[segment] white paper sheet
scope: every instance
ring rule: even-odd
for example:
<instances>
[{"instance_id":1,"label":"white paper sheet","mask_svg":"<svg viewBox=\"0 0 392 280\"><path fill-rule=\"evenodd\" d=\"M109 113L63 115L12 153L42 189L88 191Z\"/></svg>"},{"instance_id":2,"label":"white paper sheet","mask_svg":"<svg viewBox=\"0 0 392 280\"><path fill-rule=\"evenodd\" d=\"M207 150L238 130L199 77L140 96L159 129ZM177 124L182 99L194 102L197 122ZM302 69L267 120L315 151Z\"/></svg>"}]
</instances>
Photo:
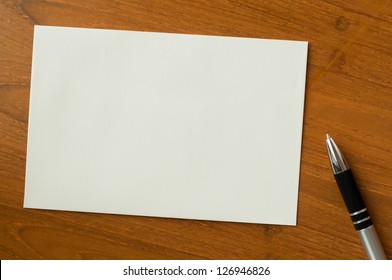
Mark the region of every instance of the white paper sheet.
<instances>
[{"instance_id":1,"label":"white paper sheet","mask_svg":"<svg viewBox=\"0 0 392 280\"><path fill-rule=\"evenodd\" d=\"M296 225L296 221L307 51L307 42L207 36L36 26L34 36L25 195L24 207L35 208L197 219L242 222Z\"/></svg>"}]
</instances>

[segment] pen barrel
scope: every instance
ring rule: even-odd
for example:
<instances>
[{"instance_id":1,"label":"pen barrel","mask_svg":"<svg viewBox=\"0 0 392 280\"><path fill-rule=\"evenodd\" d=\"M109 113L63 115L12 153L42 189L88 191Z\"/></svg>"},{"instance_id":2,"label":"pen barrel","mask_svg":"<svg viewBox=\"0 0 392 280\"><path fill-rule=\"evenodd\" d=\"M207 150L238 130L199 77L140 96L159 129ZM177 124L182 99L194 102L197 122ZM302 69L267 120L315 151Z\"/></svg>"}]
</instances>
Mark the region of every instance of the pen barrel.
<instances>
[{"instance_id":1,"label":"pen barrel","mask_svg":"<svg viewBox=\"0 0 392 280\"><path fill-rule=\"evenodd\" d=\"M386 256L373 225L370 226L364 229L358 231L358 233L366 253L369 259L374 260L387 260Z\"/></svg>"},{"instance_id":2,"label":"pen barrel","mask_svg":"<svg viewBox=\"0 0 392 280\"><path fill-rule=\"evenodd\" d=\"M335 178L347 208L350 214L350 216L356 230L361 230L367 228L373 224L367 210L364 202L358 188L352 173L350 169L349 169L335 175Z\"/></svg>"}]
</instances>

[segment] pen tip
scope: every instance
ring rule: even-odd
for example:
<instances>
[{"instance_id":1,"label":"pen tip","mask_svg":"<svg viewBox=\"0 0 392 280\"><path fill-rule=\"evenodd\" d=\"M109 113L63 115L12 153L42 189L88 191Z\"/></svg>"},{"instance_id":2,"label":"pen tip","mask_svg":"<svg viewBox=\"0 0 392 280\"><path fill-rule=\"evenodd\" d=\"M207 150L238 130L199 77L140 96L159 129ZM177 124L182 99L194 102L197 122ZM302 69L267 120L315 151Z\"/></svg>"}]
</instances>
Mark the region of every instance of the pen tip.
<instances>
[{"instance_id":1,"label":"pen tip","mask_svg":"<svg viewBox=\"0 0 392 280\"><path fill-rule=\"evenodd\" d=\"M330 138L329 134L326 134L326 139L330 139L331 137Z\"/></svg>"}]
</instances>

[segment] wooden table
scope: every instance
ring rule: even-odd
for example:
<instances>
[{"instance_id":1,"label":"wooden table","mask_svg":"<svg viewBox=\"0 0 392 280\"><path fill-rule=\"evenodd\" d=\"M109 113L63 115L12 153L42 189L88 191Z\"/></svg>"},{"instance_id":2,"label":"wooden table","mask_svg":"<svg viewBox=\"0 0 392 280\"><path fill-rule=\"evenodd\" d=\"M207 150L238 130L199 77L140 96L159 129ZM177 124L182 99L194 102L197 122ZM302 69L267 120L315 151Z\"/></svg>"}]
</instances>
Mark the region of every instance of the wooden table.
<instances>
[{"instance_id":1,"label":"wooden table","mask_svg":"<svg viewBox=\"0 0 392 280\"><path fill-rule=\"evenodd\" d=\"M325 148L325 132L330 133L345 154L353 170L388 257L392 257L392 2L387 0L371 1L242 1L238 0L202 1L132 1L120 0L106 1L52 0L48 1L18 0L0 0L0 231L0 259L366 259L365 254L350 219L331 172ZM298 211L298 225L294 227L112 215L23 209L23 204L33 32L34 24L216 35L301 40L309 41L309 50Z\"/></svg>"}]
</instances>

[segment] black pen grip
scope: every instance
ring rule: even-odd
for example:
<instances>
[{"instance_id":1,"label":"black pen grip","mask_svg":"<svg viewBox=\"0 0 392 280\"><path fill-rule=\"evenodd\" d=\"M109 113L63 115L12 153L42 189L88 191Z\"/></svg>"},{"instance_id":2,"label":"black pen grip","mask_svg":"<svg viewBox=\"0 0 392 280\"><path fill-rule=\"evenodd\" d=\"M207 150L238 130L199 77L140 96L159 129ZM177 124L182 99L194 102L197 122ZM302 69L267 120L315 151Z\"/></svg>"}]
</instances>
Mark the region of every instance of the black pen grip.
<instances>
[{"instance_id":1,"label":"black pen grip","mask_svg":"<svg viewBox=\"0 0 392 280\"><path fill-rule=\"evenodd\" d=\"M336 174L335 177L338 186L348 209L349 213L353 213L361 210L365 208L365 204L359 191L352 173L350 169L346 170L346 171Z\"/></svg>"},{"instance_id":2,"label":"black pen grip","mask_svg":"<svg viewBox=\"0 0 392 280\"><path fill-rule=\"evenodd\" d=\"M345 171L334 175L338 186L342 195L347 208L350 214L352 220L356 229L361 230L373 224L366 209L366 207L358 188L352 173L350 169Z\"/></svg>"}]
</instances>

